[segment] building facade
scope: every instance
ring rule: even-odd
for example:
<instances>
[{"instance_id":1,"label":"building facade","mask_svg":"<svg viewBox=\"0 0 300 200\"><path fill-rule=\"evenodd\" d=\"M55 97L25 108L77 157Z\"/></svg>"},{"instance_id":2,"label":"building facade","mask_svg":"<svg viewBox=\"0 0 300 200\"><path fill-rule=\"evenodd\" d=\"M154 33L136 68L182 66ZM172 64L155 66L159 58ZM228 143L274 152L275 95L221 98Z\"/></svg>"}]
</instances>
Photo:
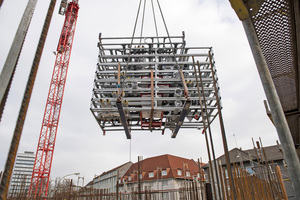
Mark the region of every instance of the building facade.
<instances>
[{"instance_id":1,"label":"building facade","mask_svg":"<svg viewBox=\"0 0 300 200\"><path fill-rule=\"evenodd\" d=\"M17 197L26 196L29 189L30 184L32 175L33 168L34 166L35 156L34 152L26 151L23 153L19 153L17 154L14 168L13 173L11 179L9 190L9 196L13 197Z\"/></svg>"},{"instance_id":2,"label":"building facade","mask_svg":"<svg viewBox=\"0 0 300 200\"><path fill-rule=\"evenodd\" d=\"M117 190L117 183L120 178L123 177L132 164L132 162L128 162L124 164L108 171L107 172L103 172L100 176L95 177L93 181L93 188L96 189L105 189L110 193L115 193Z\"/></svg>"},{"instance_id":3,"label":"building facade","mask_svg":"<svg viewBox=\"0 0 300 200\"><path fill-rule=\"evenodd\" d=\"M272 176L275 174L275 170L276 166L279 166L283 181L286 191L288 199L292 200L296 199L294 190L289 176L281 147L281 145L266 146L268 147L250 149L244 150L237 148L232 149L229 151L230 163L233 171L233 164L242 169L246 170L248 174L252 176L254 175L261 180L267 180L268 176ZM226 164L225 155L222 155L216 159L218 164L226 168ZM206 177L208 177L209 172L209 165L204 166ZM225 168L226 178L228 178L228 172ZM214 166L212 166L213 171L215 171ZM215 176L215 185L217 182ZM217 187L217 185L214 186Z\"/></svg>"},{"instance_id":4,"label":"building facade","mask_svg":"<svg viewBox=\"0 0 300 200\"><path fill-rule=\"evenodd\" d=\"M152 199L161 200L170 199L174 200L181 199L193 199L192 197L186 198L192 190L195 191L195 195L199 196L203 195L204 171L200 168L205 165L201 163L201 167L193 160L167 154L159 156L147 158L139 162L133 163L130 162L103 173L101 175L94 178L93 183L90 184L93 189L101 189L113 196L117 193L122 196L122 198L130 200L136 198L139 193L139 187L142 199Z\"/></svg>"},{"instance_id":5,"label":"building facade","mask_svg":"<svg viewBox=\"0 0 300 200\"><path fill-rule=\"evenodd\" d=\"M139 193L139 184L140 186L140 193L145 194L141 197L145 197L146 192L151 193L151 198L160 199L181 199L184 195L181 189L191 188L192 183L194 185L195 191L197 190L199 196L201 192L200 175L200 169L197 163L193 160L167 154L164 155L148 158L140 161L140 163L134 163L119 181L119 192L124 195L128 194L128 196L134 193Z\"/></svg>"}]
</instances>

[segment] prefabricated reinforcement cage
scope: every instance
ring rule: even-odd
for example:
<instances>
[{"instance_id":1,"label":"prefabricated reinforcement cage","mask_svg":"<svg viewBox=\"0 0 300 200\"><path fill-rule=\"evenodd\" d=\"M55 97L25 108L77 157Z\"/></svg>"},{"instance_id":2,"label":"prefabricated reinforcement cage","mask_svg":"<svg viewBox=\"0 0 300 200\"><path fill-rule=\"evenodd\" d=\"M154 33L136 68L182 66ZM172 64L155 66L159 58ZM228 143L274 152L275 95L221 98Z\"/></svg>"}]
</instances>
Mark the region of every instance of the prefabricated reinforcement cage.
<instances>
[{"instance_id":1,"label":"prefabricated reinforcement cage","mask_svg":"<svg viewBox=\"0 0 300 200\"><path fill-rule=\"evenodd\" d=\"M214 83L219 93L213 55L211 47L187 47L185 40L184 31L182 36L160 37L102 37L100 32L98 46L99 50L98 61L95 76L93 92L91 102L91 110L96 120L103 131L103 135L108 131L125 131L127 138L131 139L131 131L139 131L146 130L155 131L160 130L163 135L166 128L172 130L172 137L175 138L180 128L189 128L200 129L204 128L204 122L211 123L217 114L217 101L215 93Z\"/></svg>"}]
</instances>

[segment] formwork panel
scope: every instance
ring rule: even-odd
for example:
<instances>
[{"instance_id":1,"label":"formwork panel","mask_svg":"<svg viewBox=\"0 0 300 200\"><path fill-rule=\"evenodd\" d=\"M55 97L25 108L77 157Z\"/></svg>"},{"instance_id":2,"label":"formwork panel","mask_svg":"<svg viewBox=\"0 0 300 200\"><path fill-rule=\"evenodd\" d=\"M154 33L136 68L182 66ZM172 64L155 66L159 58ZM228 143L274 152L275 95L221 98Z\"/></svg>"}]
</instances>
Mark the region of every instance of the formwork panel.
<instances>
[{"instance_id":1,"label":"formwork panel","mask_svg":"<svg viewBox=\"0 0 300 200\"><path fill-rule=\"evenodd\" d=\"M95 74L94 85L91 103L91 110L93 114L104 134L108 131L122 131L128 128L128 132L141 130L162 131L163 134L166 128L173 132L179 128L184 129L188 128L197 129L202 129L207 115L209 123L215 118L217 113L217 102L213 84L213 79L211 69L215 70L214 65L213 55L211 47L187 47L184 36L160 37L127 37L103 38L100 33L98 45L99 50L98 61ZM193 56L195 61L198 61L203 84L203 92L198 71L198 64L194 65ZM198 93L197 81L195 71L196 67L200 93ZM117 106L117 102L121 103Z\"/></svg>"}]
</instances>

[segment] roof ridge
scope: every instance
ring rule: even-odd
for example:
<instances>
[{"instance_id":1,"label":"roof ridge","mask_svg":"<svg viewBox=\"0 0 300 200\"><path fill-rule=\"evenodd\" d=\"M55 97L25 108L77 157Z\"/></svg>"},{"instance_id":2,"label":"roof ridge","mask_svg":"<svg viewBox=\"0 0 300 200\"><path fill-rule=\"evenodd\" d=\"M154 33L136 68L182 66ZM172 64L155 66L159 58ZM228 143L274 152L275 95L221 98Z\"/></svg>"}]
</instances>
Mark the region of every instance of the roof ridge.
<instances>
[{"instance_id":1,"label":"roof ridge","mask_svg":"<svg viewBox=\"0 0 300 200\"><path fill-rule=\"evenodd\" d=\"M105 171L100 175L103 175L111 172L126 165L126 164L130 163L134 164L130 161L127 162L122 164L114 168L107 171Z\"/></svg>"}]
</instances>

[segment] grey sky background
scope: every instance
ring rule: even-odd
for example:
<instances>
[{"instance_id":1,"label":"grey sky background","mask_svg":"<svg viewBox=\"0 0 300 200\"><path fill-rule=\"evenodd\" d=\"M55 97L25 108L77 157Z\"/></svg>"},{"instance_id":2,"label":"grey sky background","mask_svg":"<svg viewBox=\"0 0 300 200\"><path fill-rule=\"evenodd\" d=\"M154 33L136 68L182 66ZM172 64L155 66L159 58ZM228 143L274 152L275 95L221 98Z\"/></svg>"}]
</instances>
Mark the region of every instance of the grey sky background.
<instances>
[{"instance_id":1,"label":"grey sky background","mask_svg":"<svg viewBox=\"0 0 300 200\"><path fill-rule=\"evenodd\" d=\"M145 158L165 154L169 154L197 160L200 156L206 162L208 161L204 137L199 130L187 130L181 129L176 138L172 140L170 131L166 131L164 136L157 132L133 132L130 152L130 140L126 139L124 132L108 132L105 137L89 110L98 53L97 45L99 31L103 37L124 36L132 36L133 28L139 1L135 0L79 0L80 8L63 101L52 166L51 179L75 172L80 172L85 178L85 184L96 175L122 164L130 160L137 162L137 156L141 155ZM245 149L252 148L251 138L258 140L261 136L264 146L273 145L278 138L274 127L266 115L263 103L265 97L252 55L241 23L232 9L228 0L160 0L161 4L170 35L181 35L185 31L187 46L213 46L222 100L223 114L229 149L237 146ZM21 54L0 125L0 171L3 170L28 76L45 17L50 1L40 0L37 5ZM55 58L53 53L56 49L64 19L58 12L60 0L58 0L52 20L39 68L19 148L19 152L36 150ZM8 52L26 5L28 1L14 0L4 0L0 13L0 69L4 65ZM214 144L217 157L223 154L223 149L218 118L212 124ZM147 1L144 36L154 36L155 32L150 7L150 1ZM156 8L156 17L159 24L159 35L166 36L158 10ZM138 27L137 35L141 31Z\"/></svg>"}]
</instances>

